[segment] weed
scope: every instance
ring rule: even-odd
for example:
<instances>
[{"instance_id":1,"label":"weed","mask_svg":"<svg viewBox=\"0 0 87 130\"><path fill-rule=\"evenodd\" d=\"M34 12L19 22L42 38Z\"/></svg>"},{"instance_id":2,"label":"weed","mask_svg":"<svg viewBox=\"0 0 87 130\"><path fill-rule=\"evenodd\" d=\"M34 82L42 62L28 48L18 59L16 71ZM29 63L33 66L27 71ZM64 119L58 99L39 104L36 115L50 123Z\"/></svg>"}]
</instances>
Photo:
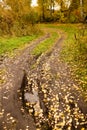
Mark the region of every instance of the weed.
<instances>
[{"instance_id":1,"label":"weed","mask_svg":"<svg viewBox=\"0 0 87 130\"><path fill-rule=\"evenodd\" d=\"M1 84L5 83L5 79L4 75L6 74L6 70L4 69L0 69L0 84Z\"/></svg>"}]
</instances>

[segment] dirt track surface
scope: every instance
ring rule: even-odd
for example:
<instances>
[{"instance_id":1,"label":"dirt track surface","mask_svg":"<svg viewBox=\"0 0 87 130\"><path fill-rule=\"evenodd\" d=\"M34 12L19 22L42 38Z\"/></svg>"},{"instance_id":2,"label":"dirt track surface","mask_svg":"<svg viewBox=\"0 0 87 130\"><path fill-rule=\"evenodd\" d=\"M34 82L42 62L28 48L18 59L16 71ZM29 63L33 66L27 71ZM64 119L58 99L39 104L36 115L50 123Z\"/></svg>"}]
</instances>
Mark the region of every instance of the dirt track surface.
<instances>
[{"instance_id":1,"label":"dirt track surface","mask_svg":"<svg viewBox=\"0 0 87 130\"><path fill-rule=\"evenodd\" d=\"M23 50L20 55L16 57L13 59L8 59L4 60L4 62L0 67L6 70L6 74L4 78L6 79L6 82L0 86L0 130L54 130L86 130L87 128L87 105L84 101L82 95L82 93L77 84L74 80L71 74L71 71L68 65L62 61L61 61L60 57L60 53L62 49L62 45L66 37L63 33L60 33L61 37L57 40L51 52L45 53L38 57L34 57L31 53L35 46L50 36L49 34L37 40L29 45L29 47Z\"/></svg>"}]
</instances>

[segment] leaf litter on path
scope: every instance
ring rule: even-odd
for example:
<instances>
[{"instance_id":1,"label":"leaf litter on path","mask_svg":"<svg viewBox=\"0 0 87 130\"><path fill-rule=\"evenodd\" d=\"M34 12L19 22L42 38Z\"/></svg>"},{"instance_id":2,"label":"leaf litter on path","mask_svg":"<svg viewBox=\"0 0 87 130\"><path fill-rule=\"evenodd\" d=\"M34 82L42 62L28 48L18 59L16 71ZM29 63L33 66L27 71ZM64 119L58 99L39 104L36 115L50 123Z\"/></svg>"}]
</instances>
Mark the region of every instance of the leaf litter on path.
<instances>
[{"instance_id":1,"label":"leaf litter on path","mask_svg":"<svg viewBox=\"0 0 87 130\"><path fill-rule=\"evenodd\" d=\"M65 35L61 32L61 36L56 43L52 51L41 55L41 56L36 58L30 55L28 51L31 51L35 45L32 47L26 50L25 48L23 55L19 57L18 56L18 61L16 58L14 64L10 64L10 68L9 68L9 64L7 65L9 69L10 74L9 78L9 83L8 83L1 89L0 94L2 93L2 95L0 98L1 103L0 108L0 128L3 129L7 130L11 129L14 130L18 129L25 130L86 130L87 128L87 105L84 101L82 97L82 92L80 91L78 86L76 82L74 81L70 71L69 66L65 63L61 61L60 56L60 52L62 48L62 44L65 39ZM31 66L35 64L35 68ZM6 93L7 89L8 91L6 96ZM3 96L5 98L2 100ZM16 84L15 82L16 79Z\"/></svg>"}]
</instances>

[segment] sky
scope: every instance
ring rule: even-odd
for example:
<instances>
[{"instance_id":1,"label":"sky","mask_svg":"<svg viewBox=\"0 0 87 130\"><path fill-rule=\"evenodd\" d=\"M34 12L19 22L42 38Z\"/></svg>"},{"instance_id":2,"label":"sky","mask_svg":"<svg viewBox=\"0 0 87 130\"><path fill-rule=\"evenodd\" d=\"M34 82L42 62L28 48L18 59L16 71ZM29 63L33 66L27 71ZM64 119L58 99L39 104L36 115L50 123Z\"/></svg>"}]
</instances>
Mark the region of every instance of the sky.
<instances>
[{"instance_id":1,"label":"sky","mask_svg":"<svg viewBox=\"0 0 87 130\"><path fill-rule=\"evenodd\" d=\"M34 6L37 6L37 0L32 0L32 4L30 5Z\"/></svg>"},{"instance_id":2,"label":"sky","mask_svg":"<svg viewBox=\"0 0 87 130\"><path fill-rule=\"evenodd\" d=\"M32 0L31 6L37 6L37 0ZM55 9L56 10L60 9L61 8L57 5L59 4L56 4Z\"/></svg>"}]
</instances>

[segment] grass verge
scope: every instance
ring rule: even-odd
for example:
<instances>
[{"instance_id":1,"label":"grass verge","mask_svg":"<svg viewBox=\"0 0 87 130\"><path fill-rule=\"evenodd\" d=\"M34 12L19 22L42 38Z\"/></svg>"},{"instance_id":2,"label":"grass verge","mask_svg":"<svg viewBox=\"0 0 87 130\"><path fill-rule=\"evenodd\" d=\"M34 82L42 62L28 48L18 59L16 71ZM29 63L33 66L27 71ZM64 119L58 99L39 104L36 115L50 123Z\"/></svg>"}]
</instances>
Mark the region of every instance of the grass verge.
<instances>
[{"instance_id":1,"label":"grass verge","mask_svg":"<svg viewBox=\"0 0 87 130\"><path fill-rule=\"evenodd\" d=\"M62 25L58 27L63 30L67 33L67 38L63 47L62 56L63 60L67 62L71 65L72 69L74 75L72 76L75 76L76 81L79 81L80 86L81 86L84 91L87 91L87 43L86 45L87 41L87 30L84 30L83 25L79 24L80 25ZM75 37L76 34L76 39Z\"/></svg>"},{"instance_id":2,"label":"grass verge","mask_svg":"<svg viewBox=\"0 0 87 130\"><path fill-rule=\"evenodd\" d=\"M38 37L40 36L38 35L32 35L30 36L15 37L11 37L11 38L6 37L8 38L0 37L0 55L9 54L13 53L14 50L17 49L23 48L26 44L28 44L32 41Z\"/></svg>"}]
</instances>

